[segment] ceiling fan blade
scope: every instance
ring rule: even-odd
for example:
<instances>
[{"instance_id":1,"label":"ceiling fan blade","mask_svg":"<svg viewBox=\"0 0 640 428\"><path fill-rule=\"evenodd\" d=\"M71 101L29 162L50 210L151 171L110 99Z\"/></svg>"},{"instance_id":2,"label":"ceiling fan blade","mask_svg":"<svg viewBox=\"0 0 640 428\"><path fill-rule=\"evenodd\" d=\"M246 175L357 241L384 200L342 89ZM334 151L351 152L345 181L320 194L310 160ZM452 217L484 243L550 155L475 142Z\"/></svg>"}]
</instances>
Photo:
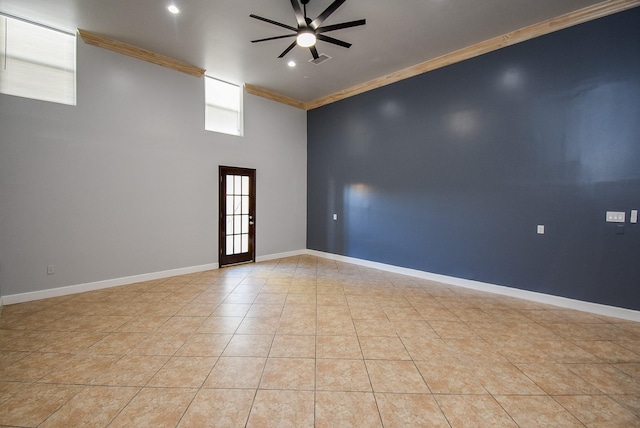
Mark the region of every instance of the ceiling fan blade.
<instances>
[{"instance_id":1,"label":"ceiling fan blade","mask_svg":"<svg viewBox=\"0 0 640 428\"><path fill-rule=\"evenodd\" d=\"M311 52L314 59L318 59L319 57L318 51L317 50L315 46L312 46L309 48Z\"/></svg>"},{"instance_id":2,"label":"ceiling fan blade","mask_svg":"<svg viewBox=\"0 0 640 428\"><path fill-rule=\"evenodd\" d=\"M298 1L299 0L291 0L292 7L293 7L297 22L299 27L306 27L307 25L305 18L305 17Z\"/></svg>"},{"instance_id":3,"label":"ceiling fan blade","mask_svg":"<svg viewBox=\"0 0 640 428\"><path fill-rule=\"evenodd\" d=\"M279 39L294 37L297 35L295 34L291 34L289 35L285 35L272 37L255 40L250 41L253 43L254 43L267 41Z\"/></svg>"},{"instance_id":4,"label":"ceiling fan blade","mask_svg":"<svg viewBox=\"0 0 640 428\"><path fill-rule=\"evenodd\" d=\"M278 57L278 58L282 58L297 45L297 42L295 41L285 49Z\"/></svg>"},{"instance_id":5,"label":"ceiling fan blade","mask_svg":"<svg viewBox=\"0 0 640 428\"><path fill-rule=\"evenodd\" d=\"M331 25L317 28L316 33L322 33L332 31L364 25L366 24L365 18L360 20L352 21L339 24Z\"/></svg>"},{"instance_id":6,"label":"ceiling fan blade","mask_svg":"<svg viewBox=\"0 0 640 428\"><path fill-rule=\"evenodd\" d=\"M323 21L327 18L341 6L346 0L336 0L326 8L316 19L312 21L310 25L313 29L317 29L321 25Z\"/></svg>"},{"instance_id":7,"label":"ceiling fan blade","mask_svg":"<svg viewBox=\"0 0 640 428\"><path fill-rule=\"evenodd\" d=\"M251 14L250 17L269 23L275 25L297 32L299 30L298 29L288 25L266 18Z\"/></svg>"},{"instance_id":8,"label":"ceiling fan blade","mask_svg":"<svg viewBox=\"0 0 640 428\"><path fill-rule=\"evenodd\" d=\"M340 46L347 48L349 48L353 45L351 44L343 41L330 37L321 34L318 34L316 39L320 40Z\"/></svg>"}]
</instances>

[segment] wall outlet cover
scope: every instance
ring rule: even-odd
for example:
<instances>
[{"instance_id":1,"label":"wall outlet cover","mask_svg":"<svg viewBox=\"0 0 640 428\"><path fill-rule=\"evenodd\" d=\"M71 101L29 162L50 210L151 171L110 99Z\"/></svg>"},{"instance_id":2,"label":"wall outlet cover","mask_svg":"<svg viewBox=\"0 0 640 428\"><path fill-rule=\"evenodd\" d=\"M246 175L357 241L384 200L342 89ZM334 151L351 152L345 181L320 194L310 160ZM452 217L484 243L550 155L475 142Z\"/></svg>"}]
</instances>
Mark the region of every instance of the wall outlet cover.
<instances>
[{"instance_id":1,"label":"wall outlet cover","mask_svg":"<svg viewBox=\"0 0 640 428\"><path fill-rule=\"evenodd\" d=\"M606 214L606 221L609 222L620 223L624 223L625 221L625 212L621 212L607 211Z\"/></svg>"}]
</instances>

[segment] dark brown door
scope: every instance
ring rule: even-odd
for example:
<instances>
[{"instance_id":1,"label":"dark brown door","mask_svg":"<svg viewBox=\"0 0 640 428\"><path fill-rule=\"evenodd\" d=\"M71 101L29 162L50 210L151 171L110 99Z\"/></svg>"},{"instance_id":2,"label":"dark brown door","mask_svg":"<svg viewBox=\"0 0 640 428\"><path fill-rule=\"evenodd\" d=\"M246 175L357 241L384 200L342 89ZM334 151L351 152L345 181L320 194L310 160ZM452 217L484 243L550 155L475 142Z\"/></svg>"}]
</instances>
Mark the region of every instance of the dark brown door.
<instances>
[{"instance_id":1,"label":"dark brown door","mask_svg":"<svg viewBox=\"0 0 640 428\"><path fill-rule=\"evenodd\" d=\"M255 261L255 217L256 169L220 166L219 171L220 178L219 203L219 266Z\"/></svg>"}]
</instances>

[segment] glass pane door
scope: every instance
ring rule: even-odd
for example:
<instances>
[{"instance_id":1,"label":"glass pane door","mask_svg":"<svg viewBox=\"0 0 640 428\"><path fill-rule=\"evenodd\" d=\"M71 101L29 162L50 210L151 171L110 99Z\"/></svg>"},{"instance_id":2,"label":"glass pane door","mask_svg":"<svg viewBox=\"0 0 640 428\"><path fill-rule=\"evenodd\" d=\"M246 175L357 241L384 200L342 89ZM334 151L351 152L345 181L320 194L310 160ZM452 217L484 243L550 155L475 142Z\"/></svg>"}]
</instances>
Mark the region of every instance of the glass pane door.
<instances>
[{"instance_id":1,"label":"glass pane door","mask_svg":"<svg viewBox=\"0 0 640 428\"><path fill-rule=\"evenodd\" d=\"M224 167L220 166L220 257L219 266L250 261L255 261L255 253L254 249L255 237L255 170L235 167Z\"/></svg>"}]
</instances>

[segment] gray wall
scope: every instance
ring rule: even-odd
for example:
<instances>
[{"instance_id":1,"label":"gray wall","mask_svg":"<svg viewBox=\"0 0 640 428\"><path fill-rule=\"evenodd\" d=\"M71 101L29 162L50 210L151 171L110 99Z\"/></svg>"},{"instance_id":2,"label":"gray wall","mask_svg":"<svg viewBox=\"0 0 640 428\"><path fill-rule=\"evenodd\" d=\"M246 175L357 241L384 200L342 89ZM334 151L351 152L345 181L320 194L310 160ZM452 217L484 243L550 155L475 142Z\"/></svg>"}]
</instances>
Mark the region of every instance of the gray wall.
<instances>
[{"instance_id":1,"label":"gray wall","mask_svg":"<svg viewBox=\"0 0 640 428\"><path fill-rule=\"evenodd\" d=\"M0 282L2 296L217 262L217 184L218 164L257 168L256 254L260 256L304 249L306 228L306 112L245 94L245 137L241 138L204 131L204 84L203 80L87 45L78 40L78 106L72 107L0 95ZM55 265L55 275L47 275L45 267L50 264Z\"/></svg>"},{"instance_id":2,"label":"gray wall","mask_svg":"<svg viewBox=\"0 0 640 428\"><path fill-rule=\"evenodd\" d=\"M435 273L633 309L640 309L640 225L625 224L624 234L616 234L616 226L605 222L605 211L640 210L640 8L635 9L557 32L313 110L308 114L308 214L307 247L313 249ZM535 234L538 223L546 226L546 235Z\"/></svg>"}]
</instances>

